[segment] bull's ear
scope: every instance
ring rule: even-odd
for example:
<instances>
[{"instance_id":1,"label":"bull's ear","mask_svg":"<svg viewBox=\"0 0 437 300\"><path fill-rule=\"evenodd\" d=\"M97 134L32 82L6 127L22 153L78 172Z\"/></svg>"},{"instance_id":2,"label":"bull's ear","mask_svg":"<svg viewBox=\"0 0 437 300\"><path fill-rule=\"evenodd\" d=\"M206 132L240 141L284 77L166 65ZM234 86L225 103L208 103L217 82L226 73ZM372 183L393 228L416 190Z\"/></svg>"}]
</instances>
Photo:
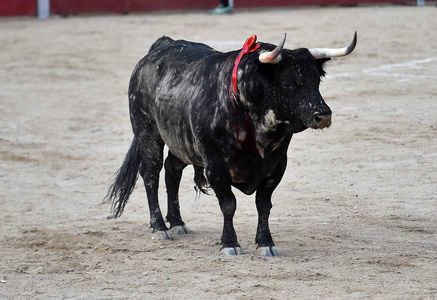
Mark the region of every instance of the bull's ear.
<instances>
[{"instance_id":1,"label":"bull's ear","mask_svg":"<svg viewBox=\"0 0 437 300\"><path fill-rule=\"evenodd\" d=\"M319 73L321 78L325 76L326 74L326 73L324 69L324 65L326 62L330 60L330 58L323 58L319 59L316 59L316 64L319 71Z\"/></svg>"}]
</instances>

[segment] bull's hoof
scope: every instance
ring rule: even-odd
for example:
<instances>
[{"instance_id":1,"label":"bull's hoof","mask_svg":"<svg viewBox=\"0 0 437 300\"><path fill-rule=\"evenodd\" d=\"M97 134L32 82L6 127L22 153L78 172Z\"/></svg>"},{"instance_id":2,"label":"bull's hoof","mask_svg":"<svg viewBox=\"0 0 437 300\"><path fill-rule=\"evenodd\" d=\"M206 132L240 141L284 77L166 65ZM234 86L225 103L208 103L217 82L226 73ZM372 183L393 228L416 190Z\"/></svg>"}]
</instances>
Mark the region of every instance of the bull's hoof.
<instances>
[{"instance_id":1,"label":"bull's hoof","mask_svg":"<svg viewBox=\"0 0 437 300\"><path fill-rule=\"evenodd\" d=\"M190 230L184 225L178 225L173 227L169 230L171 235L177 235L190 234Z\"/></svg>"},{"instance_id":2,"label":"bull's hoof","mask_svg":"<svg viewBox=\"0 0 437 300\"><path fill-rule=\"evenodd\" d=\"M243 255L242 249L239 247L224 247L219 251L225 255Z\"/></svg>"},{"instance_id":3,"label":"bull's hoof","mask_svg":"<svg viewBox=\"0 0 437 300\"><path fill-rule=\"evenodd\" d=\"M152 240L167 240L171 239L171 235L170 231L158 230L153 232L152 233Z\"/></svg>"},{"instance_id":4,"label":"bull's hoof","mask_svg":"<svg viewBox=\"0 0 437 300\"><path fill-rule=\"evenodd\" d=\"M259 256L263 256L270 257L279 256L279 254L275 246L267 246L263 247L258 247L256 251L256 252Z\"/></svg>"}]
</instances>

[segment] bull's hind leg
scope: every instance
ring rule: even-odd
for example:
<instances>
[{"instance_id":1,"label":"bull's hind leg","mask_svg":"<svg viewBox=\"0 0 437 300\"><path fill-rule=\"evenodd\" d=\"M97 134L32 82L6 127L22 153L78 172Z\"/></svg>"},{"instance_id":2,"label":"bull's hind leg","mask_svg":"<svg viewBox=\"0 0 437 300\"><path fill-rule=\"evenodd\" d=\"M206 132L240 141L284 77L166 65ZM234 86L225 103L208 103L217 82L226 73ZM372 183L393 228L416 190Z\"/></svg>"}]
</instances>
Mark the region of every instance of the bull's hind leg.
<instances>
[{"instance_id":1,"label":"bull's hind leg","mask_svg":"<svg viewBox=\"0 0 437 300\"><path fill-rule=\"evenodd\" d=\"M166 159L164 164L165 172L165 181L167 190L168 202L168 210L166 219L170 224L170 231L174 234L188 234L189 232L184 223L181 217L178 193L183 170L187 165L175 156L169 151Z\"/></svg>"},{"instance_id":2,"label":"bull's hind leg","mask_svg":"<svg viewBox=\"0 0 437 300\"><path fill-rule=\"evenodd\" d=\"M169 239L170 235L164 221L160 208L158 199L159 176L163 163L163 150L164 144L160 138L154 138L148 134L148 138L143 139L140 144L142 163L140 170L140 174L142 177L145 185L150 213L150 227L153 229L152 234L152 238L157 239Z\"/></svg>"}]
</instances>

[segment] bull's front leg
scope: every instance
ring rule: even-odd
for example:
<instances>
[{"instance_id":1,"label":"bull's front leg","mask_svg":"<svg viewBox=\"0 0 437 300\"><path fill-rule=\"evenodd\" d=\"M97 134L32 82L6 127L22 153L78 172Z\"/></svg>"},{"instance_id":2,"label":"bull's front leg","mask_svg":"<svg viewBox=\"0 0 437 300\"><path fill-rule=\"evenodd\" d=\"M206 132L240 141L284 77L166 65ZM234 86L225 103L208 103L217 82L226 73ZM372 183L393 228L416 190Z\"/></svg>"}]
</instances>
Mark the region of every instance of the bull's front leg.
<instances>
[{"instance_id":1,"label":"bull's front leg","mask_svg":"<svg viewBox=\"0 0 437 300\"><path fill-rule=\"evenodd\" d=\"M230 180L226 174L221 174L213 169L216 168L206 168L206 174L211 187L214 191L218 199L221 210L224 218L223 229L221 240L222 245L221 252L227 255L239 255L243 254L240 246L237 240L237 236L233 224L233 219L236 209L236 199L234 194L232 193Z\"/></svg>"},{"instance_id":2,"label":"bull's front leg","mask_svg":"<svg viewBox=\"0 0 437 300\"><path fill-rule=\"evenodd\" d=\"M220 206L224 219L223 229L221 241L223 246L222 247L221 252L227 255L238 255L243 254L240 246L237 240L237 236L233 224L233 219L236 209L236 199L232 192L230 194L222 197L218 197Z\"/></svg>"},{"instance_id":3,"label":"bull's front leg","mask_svg":"<svg viewBox=\"0 0 437 300\"><path fill-rule=\"evenodd\" d=\"M262 195L258 192L256 196L256 205L258 213L258 223L256 236L255 241L257 244L257 252L259 255L271 257L272 256L278 256L278 251L277 253L276 247L273 241L269 227L269 219L270 211L272 207L271 199L271 195Z\"/></svg>"},{"instance_id":4,"label":"bull's front leg","mask_svg":"<svg viewBox=\"0 0 437 300\"><path fill-rule=\"evenodd\" d=\"M258 254L269 257L278 255L269 227L269 217L272 206L271 197L273 192L281 180L285 171L288 157L284 156L285 157L281 160L272 176L263 181L257 191L256 196L256 205L258 213L258 223L256 236L257 250Z\"/></svg>"}]
</instances>

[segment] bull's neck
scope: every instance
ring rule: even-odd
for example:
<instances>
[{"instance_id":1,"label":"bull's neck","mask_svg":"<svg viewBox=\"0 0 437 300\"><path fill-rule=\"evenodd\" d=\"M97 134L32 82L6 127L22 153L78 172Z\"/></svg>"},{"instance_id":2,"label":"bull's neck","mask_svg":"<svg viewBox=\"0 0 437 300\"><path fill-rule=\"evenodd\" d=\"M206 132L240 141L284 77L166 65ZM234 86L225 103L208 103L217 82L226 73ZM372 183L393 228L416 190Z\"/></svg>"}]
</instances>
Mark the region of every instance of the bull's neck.
<instances>
[{"instance_id":1,"label":"bull's neck","mask_svg":"<svg viewBox=\"0 0 437 300\"><path fill-rule=\"evenodd\" d=\"M238 147L250 153L264 157L265 151L271 144L279 145L284 138L284 134L278 134L277 130L280 125L289 125L288 121L279 120L272 109L262 110L257 109L240 98L237 98L236 106L232 105L231 107L233 118L235 137L236 142Z\"/></svg>"}]
</instances>

